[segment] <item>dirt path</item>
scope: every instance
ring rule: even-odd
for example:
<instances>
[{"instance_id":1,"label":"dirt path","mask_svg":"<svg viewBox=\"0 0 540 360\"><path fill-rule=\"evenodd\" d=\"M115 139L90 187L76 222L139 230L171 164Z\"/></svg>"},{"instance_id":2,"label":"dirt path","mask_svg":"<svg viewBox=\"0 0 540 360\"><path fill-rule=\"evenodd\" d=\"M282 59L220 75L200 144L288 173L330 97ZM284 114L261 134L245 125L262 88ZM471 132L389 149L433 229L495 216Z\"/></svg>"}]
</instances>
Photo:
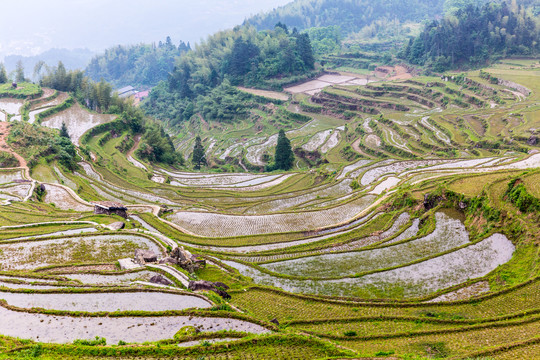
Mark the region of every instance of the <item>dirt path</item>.
<instances>
[{"instance_id":1,"label":"dirt path","mask_svg":"<svg viewBox=\"0 0 540 360\"><path fill-rule=\"evenodd\" d=\"M521 93L513 90L507 89L502 90L511 93L516 97L518 102L524 101L525 100L525 96Z\"/></svg>"},{"instance_id":2,"label":"dirt path","mask_svg":"<svg viewBox=\"0 0 540 360\"><path fill-rule=\"evenodd\" d=\"M240 157L239 161L239 165L245 170L243 171L249 172L249 171L246 167L242 162L242 160Z\"/></svg>"},{"instance_id":3,"label":"dirt path","mask_svg":"<svg viewBox=\"0 0 540 360\"><path fill-rule=\"evenodd\" d=\"M208 122L204 119L200 113L197 113L197 115L199 118L203 126L203 128L205 131L209 131L210 128Z\"/></svg>"},{"instance_id":4,"label":"dirt path","mask_svg":"<svg viewBox=\"0 0 540 360\"><path fill-rule=\"evenodd\" d=\"M132 156L139 146L141 138L141 135L136 135L134 138L135 143L134 143L133 147L129 150L126 156L127 160L133 164L135 166L144 170L148 170L148 169L144 164L137 160Z\"/></svg>"},{"instance_id":5,"label":"dirt path","mask_svg":"<svg viewBox=\"0 0 540 360\"><path fill-rule=\"evenodd\" d=\"M132 156L135 151L136 151L139 146L141 138L141 135L136 135L134 138L134 144L132 148L128 151L127 156L130 157Z\"/></svg>"},{"instance_id":6,"label":"dirt path","mask_svg":"<svg viewBox=\"0 0 540 360\"><path fill-rule=\"evenodd\" d=\"M55 93L55 90L50 88L43 88L43 92L42 96L38 99L36 100L42 100L47 98L51 96Z\"/></svg>"},{"instance_id":7,"label":"dirt path","mask_svg":"<svg viewBox=\"0 0 540 360\"><path fill-rule=\"evenodd\" d=\"M14 156L19 162L21 168L24 168L27 178L30 179L29 169L27 163L25 159L17 153L12 150L7 143L7 138L9 134L10 130L10 124L6 122L0 122L0 150L8 153Z\"/></svg>"},{"instance_id":8,"label":"dirt path","mask_svg":"<svg viewBox=\"0 0 540 360\"><path fill-rule=\"evenodd\" d=\"M364 152L362 150L359 145L361 141L361 137L360 137L352 143L351 146L354 151L367 158L372 158L372 156L368 155Z\"/></svg>"}]
</instances>

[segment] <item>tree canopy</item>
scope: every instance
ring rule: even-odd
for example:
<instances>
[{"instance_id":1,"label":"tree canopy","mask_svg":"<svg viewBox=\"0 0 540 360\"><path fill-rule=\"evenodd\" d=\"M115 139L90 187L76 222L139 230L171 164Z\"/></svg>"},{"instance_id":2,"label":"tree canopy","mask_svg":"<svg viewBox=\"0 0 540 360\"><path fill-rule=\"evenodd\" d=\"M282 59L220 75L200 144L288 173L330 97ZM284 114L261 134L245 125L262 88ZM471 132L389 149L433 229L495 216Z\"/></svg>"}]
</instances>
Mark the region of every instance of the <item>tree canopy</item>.
<instances>
[{"instance_id":1,"label":"tree canopy","mask_svg":"<svg viewBox=\"0 0 540 360\"><path fill-rule=\"evenodd\" d=\"M275 150L274 163L274 168L271 170L289 170L293 165L294 159L294 155L291 146L290 141L287 137L284 130L282 128L278 135L277 145Z\"/></svg>"},{"instance_id":2,"label":"tree canopy","mask_svg":"<svg viewBox=\"0 0 540 360\"><path fill-rule=\"evenodd\" d=\"M210 120L230 121L237 117L244 117L247 105L241 102L248 97L238 92L234 87L238 85L269 88L272 81L294 81L296 76L302 76L314 70L315 64L311 42L307 34L302 34L295 30L291 31L279 26L272 30L259 32L255 28L248 26L238 27L231 30L223 31L211 36L192 51L179 58L167 82L161 82L152 92L149 98L143 105L148 114L167 121L172 125L188 120L197 112L201 113Z\"/></svg>"},{"instance_id":3,"label":"tree canopy","mask_svg":"<svg viewBox=\"0 0 540 360\"><path fill-rule=\"evenodd\" d=\"M194 165L194 169L199 170L201 166L202 165L206 165L207 162L206 159L204 147L202 146L201 139L198 135L195 140L195 143L192 155L192 162Z\"/></svg>"},{"instance_id":4,"label":"tree canopy","mask_svg":"<svg viewBox=\"0 0 540 360\"><path fill-rule=\"evenodd\" d=\"M425 19L431 19L443 13L443 5L445 0L324 0L297 0L284 6L267 13L254 16L245 21L260 30L273 28L275 23L283 23L290 27L295 27L301 30L317 27L340 26L343 33L347 34L361 30L364 26L369 25L376 20L385 18L391 20L397 19L401 22L410 21L420 22Z\"/></svg>"},{"instance_id":5,"label":"tree canopy","mask_svg":"<svg viewBox=\"0 0 540 360\"><path fill-rule=\"evenodd\" d=\"M180 154L177 153L170 137L165 131L162 126L156 123L147 123L144 131L143 140L138 150L137 154L141 159L145 159L151 162L157 162L172 165L183 165L183 159Z\"/></svg>"},{"instance_id":6,"label":"tree canopy","mask_svg":"<svg viewBox=\"0 0 540 360\"><path fill-rule=\"evenodd\" d=\"M0 84L3 84L8 82L8 78L7 73L5 67L3 63L0 63Z\"/></svg>"},{"instance_id":7,"label":"tree canopy","mask_svg":"<svg viewBox=\"0 0 540 360\"><path fill-rule=\"evenodd\" d=\"M21 60L19 60L16 65L15 74L15 78L14 80L18 83L24 82L25 81L25 77L24 66Z\"/></svg>"},{"instance_id":8,"label":"tree canopy","mask_svg":"<svg viewBox=\"0 0 540 360\"><path fill-rule=\"evenodd\" d=\"M46 67L47 74L43 76L40 82L42 86L52 88L60 91L69 92L82 104L93 110L107 112L112 105L118 105L119 99L114 99L112 86L103 80L98 83L93 82L92 80L85 76L83 72L79 70L66 71L66 67L60 61L56 67Z\"/></svg>"},{"instance_id":9,"label":"tree canopy","mask_svg":"<svg viewBox=\"0 0 540 360\"><path fill-rule=\"evenodd\" d=\"M470 4L465 8L459 8L448 15L440 21L434 21L428 24L419 36L410 40L399 56L413 64L430 66L436 71L442 71L463 66L473 66L485 65L493 56L503 56L519 54L524 55L530 55L536 53L540 50L538 40L540 33L535 21L523 6L513 5L503 3L489 3L479 7Z\"/></svg>"},{"instance_id":10,"label":"tree canopy","mask_svg":"<svg viewBox=\"0 0 540 360\"><path fill-rule=\"evenodd\" d=\"M137 86L155 86L159 81L167 79L168 75L173 69L176 58L191 50L189 43L180 42L179 46L174 45L169 36L164 43L160 41L158 45L154 44L141 44L129 46L118 46L107 49L103 54L93 57L85 71L86 75L95 81L100 81L102 78L118 87L130 85Z\"/></svg>"},{"instance_id":11,"label":"tree canopy","mask_svg":"<svg viewBox=\"0 0 540 360\"><path fill-rule=\"evenodd\" d=\"M60 131L60 136L66 138L70 139L70 136L68 132L68 129L65 122L62 122L61 128Z\"/></svg>"}]
</instances>

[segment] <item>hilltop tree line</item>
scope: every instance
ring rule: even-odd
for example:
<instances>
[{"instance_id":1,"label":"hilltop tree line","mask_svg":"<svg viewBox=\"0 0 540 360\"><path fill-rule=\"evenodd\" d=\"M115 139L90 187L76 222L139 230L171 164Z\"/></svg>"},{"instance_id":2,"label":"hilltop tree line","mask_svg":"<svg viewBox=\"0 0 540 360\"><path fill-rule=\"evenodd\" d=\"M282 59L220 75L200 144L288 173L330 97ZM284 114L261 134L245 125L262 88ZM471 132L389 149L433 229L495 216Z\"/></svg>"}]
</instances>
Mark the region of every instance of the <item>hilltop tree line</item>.
<instances>
[{"instance_id":1,"label":"hilltop tree line","mask_svg":"<svg viewBox=\"0 0 540 360\"><path fill-rule=\"evenodd\" d=\"M496 56L517 55L530 55L536 53L540 50L538 40L540 35L537 23L524 6L517 5L515 1L511 4L504 3L488 3L480 7L469 4L465 9L461 8L448 14L440 21L434 21L427 25L419 36L410 40L401 52L400 57L413 64L425 65L439 72L464 66L476 66L488 64L489 60Z\"/></svg>"},{"instance_id":2,"label":"hilltop tree line","mask_svg":"<svg viewBox=\"0 0 540 360\"><path fill-rule=\"evenodd\" d=\"M189 43L180 42L179 46L173 44L171 38L167 37L165 42L160 42L157 44L141 44L130 46L117 46L106 50L103 54L93 57L85 71L86 75L95 81L99 81L103 79L118 87L129 85L137 86L153 86L162 80L166 80L170 72L173 70L176 58L190 51L191 47Z\"/></svg>"},{"instance_id":3,"label":"hilltop tree line","mask_svg":"<svg viewBox=\"0 0 540 360\"><path fill-rule=\"evenodd\" d=\"M10 80L14 81L18 83L26 81L28 81L29 80L25 78L24 67L22 61L18 61L16 65L16 69L12 72L9 75L7 72L4 64L0 62L0 84L3 84L9 82Z\"/></svg>"},{"instance_id":4,"label":"hilltop tree line","mask_svg":"<svg viewBox=\"0 0 540 360\"><path fill-rule=\"evenodd\" d=\"M41 75L42 70L36 67L35 72L40 74L40 85L46 87L65 92L71 93L78 102L83 105L92 110L102 112L117 112L122 100L113 95L113 90L112 85L102 80L96 83L88 77L80 70L73 70L67 71L62 62L59 62L56 67L46 67L46 74Z\"/></svg>"},{"instance_id":5,"label":"hilltop tree line","mask_svg":"<svg viewBox=\"0 0 540 360\"><path fill-rule=\"evenodd\" d=\"M445 0L312 0L297 0L291 3L267 13L254 16L248 19L246 23L253 25L259 30L270 29L278 22L303 30L315 27L323 27L339 25L344 35L358 31L377 20L384 19L397 20L401 22L414 21L418 22L425 19L430 19L442 14Z\"/></svg>"},{"instance_id":6,"label":"hilltop tree line","mask_svg":"<svg viewBox=\"0 0 540 360\"><path fill-rule=\"evenodd\" d=\"M239 117L246 113L245 96L233 87L238 85L267 88L271 87L273 81L294 81L295 76L301 77L315 69L315 61L309 36L294 29L290 31L285 25L280 24L272 30L259 32L252 26L237 27L232 30L220 32L210 37L190 52L179 58L168 80L159 84L152 92L144 107L148 113L164 120L169 120L172 125L188 120L197 112L209 116L209 120L230 121L236 113Z\"/></svg>"}]
</instances>

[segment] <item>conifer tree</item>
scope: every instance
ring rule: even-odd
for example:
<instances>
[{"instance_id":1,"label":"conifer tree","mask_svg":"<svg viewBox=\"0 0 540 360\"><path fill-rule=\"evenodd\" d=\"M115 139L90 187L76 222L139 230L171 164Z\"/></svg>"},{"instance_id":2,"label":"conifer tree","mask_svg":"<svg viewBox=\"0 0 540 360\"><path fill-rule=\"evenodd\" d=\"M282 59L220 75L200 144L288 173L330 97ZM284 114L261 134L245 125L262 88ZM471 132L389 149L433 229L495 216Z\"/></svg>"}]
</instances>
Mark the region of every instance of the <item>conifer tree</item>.
<instances>
[{"instance_id":1,"label":"conifer tree","mask_svg":"<svg viewBox=\"0 0 540 360\"><path fill-rule=\"evenodd\" d=\"M15 76L15 81L18 83L24 82L25 80L24 66L23 65L22 60L19 60L16 65Z\"/></svg>"},{"instance_id":2,"label":"conifer tree","mask_svg":"<svg viewBox=\"0 0 540 360\"><path fill-rule=\"evenodd\" d=\"M61 137L70 138L70 136L68 132L67 126L66 126L65 122L62 122L62 125L60 131L60 135Z\"/></svg>"},{"instance_id":3,"label":"conifer tree","mask_svg":"<svg viewBox=\"0 0 540 360\"><path fill-rule=\"evenodd\" d=\"M293 166L294 156L291 148L290 141L287 137L283 129L281 129L279 133L278 138L277 145L275 151L275 169L288 170Z\"/></svg>"},{"instance_id":4,"label":"conifer tree","mask_svg":"<svg viewBox=\"0 0 540 360\"><path fill-rule=\"evenodd\" d=\"M8 80L8 78L5 67L3 63L0 63L0 84L3 84L7 82Z\"/></svg>"},{"instance_id":5,"label":"conifer tree","mask_svg":"<svg viewBox=\"0 0 540 360\"><path fill-rule=\"evenodd\" d=\"M207 161L206 162L205 151L201 143L201 139L198 135L195 140L195 144L192 156L192 162L195 166L193 167L197 170L198 170L200 169L201 165L206 165Z\"/></svg>"}]
</instances>

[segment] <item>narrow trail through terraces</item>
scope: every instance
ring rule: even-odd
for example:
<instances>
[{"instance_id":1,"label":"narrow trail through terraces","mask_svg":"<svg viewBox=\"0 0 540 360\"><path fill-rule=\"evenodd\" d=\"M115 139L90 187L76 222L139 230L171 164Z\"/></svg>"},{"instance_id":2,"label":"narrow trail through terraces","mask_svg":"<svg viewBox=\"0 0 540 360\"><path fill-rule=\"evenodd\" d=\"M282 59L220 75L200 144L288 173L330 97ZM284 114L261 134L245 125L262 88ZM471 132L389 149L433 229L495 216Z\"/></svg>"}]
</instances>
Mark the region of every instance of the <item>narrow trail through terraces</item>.
<instances>
[{"instance_id":1,"label":"narrow trail through terraces","mask_svg":"<svg viewBox=\"0 0 540 360\"><path fill-rule=\"evenodd\" d=\"M10 132L10 124L6 122L0 122L0 150L8 153L12 155L17 159L19 163L19 167L23 169L27 178L31 181L29 169L26 161L24 158L14 151L11 148L7 143L7 138Z\"/></svg>"}]
</instances>

